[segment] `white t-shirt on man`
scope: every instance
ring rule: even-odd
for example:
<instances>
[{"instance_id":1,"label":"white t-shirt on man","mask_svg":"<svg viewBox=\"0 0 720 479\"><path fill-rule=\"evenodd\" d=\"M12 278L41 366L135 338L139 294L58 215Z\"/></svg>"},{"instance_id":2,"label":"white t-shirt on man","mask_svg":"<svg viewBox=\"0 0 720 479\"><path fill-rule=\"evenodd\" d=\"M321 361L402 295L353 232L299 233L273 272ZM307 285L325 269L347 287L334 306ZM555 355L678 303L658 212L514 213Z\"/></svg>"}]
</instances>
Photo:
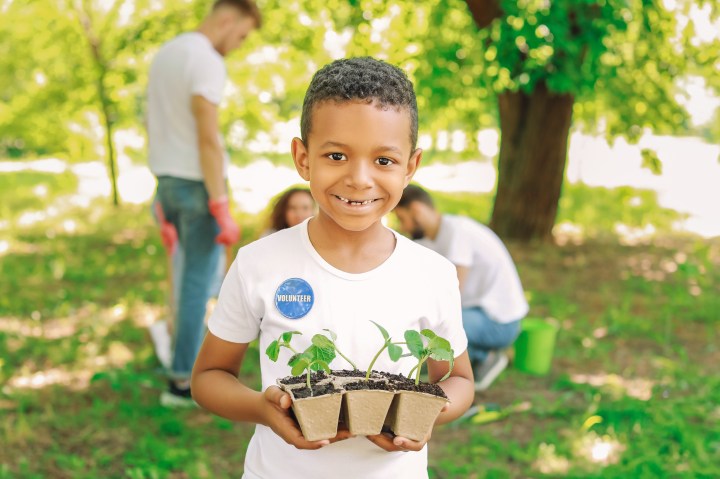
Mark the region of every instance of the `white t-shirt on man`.
<instances>
[{"instance_id":1,"label":"white t-shirt on man","mask_svg":"<svg viewBox=\"0 0 720 479\"><path fill-rule=\"evenodd\" d=\"M192 112L191 100L194 95L200 95L213 104L219 105L222 99L226 73L223 57L215 50L207 37L198 32L188 32L177 37L163 45L154 58L150 68L147 94L148 102L147 123L149 142L149 168L155 176L170 176L192 180L203 180L200 162L196 122ZM226 175L229 158L225 153L224 171ZM223 141L220 136L221 146Z\"/></svg>"},{"instance_id":2,"label":"white t-shirt on man","mask_svg":"<svg viewBox=\"0 0 720 479\"><path fill-rule=\"evenodd\" d=\"M483 308L490 318L499 323L506 323L522 319L527 313L529 309L518 273L510 254L501 240L491 229L467 217L451 215L442 215L439 229L435 239L424 238L416 241L438 253L455 265L468 268L468 272L461 294L463 307L472 307L477 306Z\"/></svg>"},{"instance_id":3,"label":"white t-shirt on man","mask_svg":"<svg viewBox=\"0 0 720 479\"><path fill-rule=\"evenodd\" d=\"M338 348L364 370L384 342L381 334L370 320L380 323L396 341L404 341L404 330L430 328L450 342L456 357L466 350L467 340L462 326L459 290L455 268L446 259L394 232L397 242L394 252L383 264L366 273L352 274L336 269L320 256L309 241L306 220L297 226L282 230L241 248L223 284L218 301L209 321L209 330L218 337L230 342L247 343L259 338L260 360L263 390L291 373L287 363L291 353L283 348L277 362L270 361L265 354L268 344L284 332L296 330L304 334L292 338L293 348L304 351L313 336L327 328L336 333ZM258 424L247 450L244 475L246 479L291 477L321 479L341 476L345 479L415 479L427 477L427 447L420 452L386 452L363 437L352 438L312 451L299 450L286 443L269 428ZM414 364L413 358L402 358L394 364L384 352L373 368L408 375ZM331 364L332 369L351 368L339 355Z\"/></svg>"}]
</instances>

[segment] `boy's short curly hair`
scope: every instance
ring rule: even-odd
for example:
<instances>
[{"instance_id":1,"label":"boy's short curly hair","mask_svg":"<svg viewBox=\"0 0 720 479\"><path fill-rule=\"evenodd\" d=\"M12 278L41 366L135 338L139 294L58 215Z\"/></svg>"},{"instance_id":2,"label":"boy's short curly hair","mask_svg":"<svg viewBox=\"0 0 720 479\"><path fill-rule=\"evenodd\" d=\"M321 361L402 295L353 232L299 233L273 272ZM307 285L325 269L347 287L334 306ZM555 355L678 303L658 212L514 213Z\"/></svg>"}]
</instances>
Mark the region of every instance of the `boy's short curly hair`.
<instances>
[{"instance_id":1,"label":"boy's short curly hair","mask_svg":"<svg viewBox=\"0 0 720 479\"><path fill-rule=\"evenodd\" d=\"M412 83L401 69L386 62L369 57L356 57L336 60L317 71L313 77L305 95L301 117L301 139L306 145L312 124L312 111L315 106L325 101L345 102L359 100L369 103L377 102L379 107L384 108L393 107L407 110L410 115L411 125L409 137L413 152L416 148L418 133L418 112L416 98Z\"/></svg>"}]
</instances>

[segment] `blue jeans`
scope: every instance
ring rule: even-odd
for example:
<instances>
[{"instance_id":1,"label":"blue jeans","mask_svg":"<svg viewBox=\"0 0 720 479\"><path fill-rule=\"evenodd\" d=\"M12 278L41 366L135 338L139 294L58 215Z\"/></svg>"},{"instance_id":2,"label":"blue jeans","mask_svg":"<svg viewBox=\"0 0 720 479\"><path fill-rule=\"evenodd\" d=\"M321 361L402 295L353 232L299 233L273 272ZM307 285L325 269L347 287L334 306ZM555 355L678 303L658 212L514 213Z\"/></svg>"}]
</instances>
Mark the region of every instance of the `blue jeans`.
<instances>
[{"instance_id":1,"label":"blue jeans","mask_svg":"<svg viewBox=\"0 0 720 479\"><path fill-rule=\"evenodd\" d=\"M491 319L483 309L479 307L462 308L462 318L463 324L468 340L468 352L472 363L482 363L486 358L488 353L493 350L497 350L506 348L514 342L520 331L520 320L515 321L508 323L499 323Z\"/></svg>"},{"instance_id":2,"label":"blue jeans","mask_svg":"<svg viewBox=\"0 0 720 479\"><path fill-rule=\"evenodd\" d=\"M219 262L222 255L222 246L214 242L219 230L216 220L210 215L208 208L208 194L203 182L163 176L158 178L157 199L161 205L166 219L176 227L179 239L178 258L172 259L175 265L181 260L179 278L173 278L177 304L173 357L170 374L171 378L180 379L189 378L205 332L204 320L207 302L211 295L214 281L217 276Z\"/></svg>"}]
</instances>

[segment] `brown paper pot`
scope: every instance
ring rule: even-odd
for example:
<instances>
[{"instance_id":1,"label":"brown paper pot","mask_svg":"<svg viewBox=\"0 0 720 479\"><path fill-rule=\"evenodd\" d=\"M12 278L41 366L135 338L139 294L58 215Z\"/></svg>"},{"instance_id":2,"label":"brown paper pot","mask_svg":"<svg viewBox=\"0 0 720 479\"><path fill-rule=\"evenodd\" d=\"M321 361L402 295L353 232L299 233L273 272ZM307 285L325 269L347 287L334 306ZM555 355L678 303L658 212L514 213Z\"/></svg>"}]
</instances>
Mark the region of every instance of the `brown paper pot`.
<instances>
[{"instance_id":1,"label":"brown paper pot","mask_svg":"<svg viewBox=\"0 0 720 479\"><path fill-rule=\"evenodd\" d=\"M389 408L393 400L395 393L390 391L380 390L368 390L356 390L346 391L343 398L342 411L342 416L351 434L360 436L375 435L380 433L386 417Z\"/></svg>"},{"instance_id":2,"label":"brown paper pot","mask_svg":"<svg viewBox=\"0 0 720 479\"><path fill-rule=\"evenodd\" d=\"M438 415L448 400L431 394L409 391L396 392L385 422L395 434L415 441L423 440L431 430Z\"/></svg>"},{"instance_id":3,"label":"brown paper pot","mask_svg":"<svg viewBox=\"0 0 720 479\"><path fill-rule=\"evenodd\" d=\"M318 396L305 398L295 398L292 388L289 392L293 398L292 409L297 419L304 437L310 441L316 441L336 437L343 394L340 392Z\"/></svg>"}]
</instances>

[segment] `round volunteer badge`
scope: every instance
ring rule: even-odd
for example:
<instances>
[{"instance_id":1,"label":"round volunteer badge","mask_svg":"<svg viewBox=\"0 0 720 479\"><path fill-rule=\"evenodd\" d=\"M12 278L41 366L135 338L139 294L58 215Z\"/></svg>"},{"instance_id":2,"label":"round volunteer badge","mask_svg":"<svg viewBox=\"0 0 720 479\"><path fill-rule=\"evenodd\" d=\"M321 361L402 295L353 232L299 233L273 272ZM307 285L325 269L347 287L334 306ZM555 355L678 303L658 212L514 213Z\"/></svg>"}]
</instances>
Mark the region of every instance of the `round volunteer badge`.
<instances>
[{"instance_id":1,"label":"round volunteer badge","mask_svg":"<svg viewBox=\"0 0 720 479\"><path fill-rule=\"evenodd\" d=\"M298 319L306 316L313 306L314 302L314 293L312 288L308 282L300 278L291 278L284 281L277 289L275 295L275 305L278 311L285 317L289 319Z\"/></svg>"}]
</instances>

